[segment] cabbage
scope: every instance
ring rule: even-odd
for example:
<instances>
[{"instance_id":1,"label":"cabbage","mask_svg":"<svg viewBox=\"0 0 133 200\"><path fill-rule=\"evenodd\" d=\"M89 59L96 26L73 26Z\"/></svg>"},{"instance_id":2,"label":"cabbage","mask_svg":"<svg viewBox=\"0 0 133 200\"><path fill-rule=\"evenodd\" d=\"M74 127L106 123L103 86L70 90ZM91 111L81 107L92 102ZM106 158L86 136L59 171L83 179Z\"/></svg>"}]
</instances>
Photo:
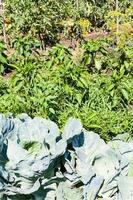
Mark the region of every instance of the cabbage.
<instances>
[{"instance_id":1,"label":"cabbage","mask_svg":"<svg viewBox=\"0 0 133 200\"><path fill-rule=\"evenodd\" d=\"M133 200L133 144L132 139L127 139L127 137L119 135L110 142L106 143L96 133L87 131L83 128L81 122L76 119L70 118L67 123L62 134L55 122L41 118L37 118L31 119L27 114L22 114L15 118L12 117L12 115L8 116L0 115L0 199L3 200L55 200L93 200L97 199L110 200Z\"/></svg>"}]
</instances>

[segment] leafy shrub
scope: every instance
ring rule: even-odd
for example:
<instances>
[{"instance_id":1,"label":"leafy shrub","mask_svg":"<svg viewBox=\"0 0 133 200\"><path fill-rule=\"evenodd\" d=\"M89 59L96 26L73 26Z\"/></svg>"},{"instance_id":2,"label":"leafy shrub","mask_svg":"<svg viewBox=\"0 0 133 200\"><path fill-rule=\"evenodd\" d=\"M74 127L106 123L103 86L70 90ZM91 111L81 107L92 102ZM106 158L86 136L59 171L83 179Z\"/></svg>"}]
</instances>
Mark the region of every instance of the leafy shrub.
<instances>
[{"instance_id":1,"label":"leafy shrub","mask_svg":"<svg viewBox=\"0 0 133 200\"><path fill-rule=\"evenodd\" d=\"M111 33L111 38L114 40L118 39L117 40L117 45L122 48L127 44L132 43L133 30L132 23L132 17L133 7L133 3L130 4L128 1L129 5L124 8L124 5L122 10L120 8L116 11L112 11L108 12L106 19L106 22L107 26ZM116 19L118 19L118 24L116 24Z\"/></svg>"},{"instance_id":2,"label":"leafy shrub","mask_svg":"<svg viewBox=\"0 0 133 200\"><path fill-rule=\"evenodd\" d=\"M78 66L73 63L71 51L72 50L57 46L46 56L44 60L37 57L29 57L20 61L18 60L15 65L16 70L12 76L8 80L2 79L2 86L0 95L0 111L5 113L12 112L17 114L25 112L32 116L40 116L47 117L54 121L59 123L61 127L69 116L73 116L81 118L84 125L99 133L103 138L108 139L114 135L124 132L132 133L132 114L131 112L133 99L132 94L132 79L131 75L121 73L109 75L107 74L90 74L86 68L82 65ZM92 121L88 120L88 116L95 114ZM117 127L115 126L117 121Z\"/></svg>"},{"instance_id":3,"label":"leafy shrub","mask_svg":"<svg viewBox=\"0 0 133 200\"><path fill-rule=\"evenodd\" d=\"M29 35L25 37L20 36L16 38L13 41L12 39L12 43L11 45L13 49L14 47L15 51L14 55L12 55L12 59L13 61L17 59L18 60L25 58L23 57L28 57L30 56L38 50L36 49L39 49L41 45L39 41L38 40L34 38Z\"/></svg>"},{"instance_id":4,"label":"leafy shrub","mask_svg":"<svg viewBox=\"0 0 133 200\"><path fill-rule=\"evenodd\" d=\"M50 0L46 1L42 0L37 0L31 1L33 0L25 1L27 0L21 1L17 0L13 1L6 0L5 2L6 10L5 14L6 16L10 21L10 22L7 27L7 32L10 37L8 38L12 40L16 38L16 35L26 36L30 34L34 38L40 39L42 46L44 49L46 44L55 43L56 40L57 42L57 34L60 30L60 26L59 24L60 20L66 16L67 16L69 8L70 8L70 2L68 1L63 2L59 0Z\"/></svg>"},{"instance_id":5,"label":"leafy shrub","mask_svg":"<svg viewBox=\"0 0 133 200\"><path fill-rule=\"evenodd\" d=\"M108 40L110 39L98 39L96 40L90 40L84 43L81 47L84 51L83 57L80 64L84 63L84 66L88 68L88 71L93 72L102 72L103 70L108 71L108 69L117 70L119 71L121 68L122 67L125 73L127 73L131 70L133 57L131 51L132 53L133 48L130 44L123 47L122 48L120 47L113 46L113 43Z\"/></svg>"},{"instance_id":6,"label":"leafy shrub","mask_svg":"<svg viewBox=\"0 0 133 200\"><path fill-rule=\"evenodd\" d=\"M30 34L34 38L40 39L42 48L45 48L46 44L52 44L56 42L61 33L69 38L74 38L78 39L83 38L88 35L88 31L94 30L105 29L110 31L110 29L115 27L116 21L116 15L120 15L120 24L122 23L121 29L119 33L121 40L121 45L131 35L130 33L128 34L125 30L127 29L132 31L132 1L128 0L124 1L119 1L119 8L118 12L114 11L116 7L116 2L111 0L102 1L90 0L92 1L84 0L77 1L69 0L62 1L58 0L50 0L46 1L42 0L28 0L30 1L22 0L24 1L15 0L13 1L5 0L5 19L6 31L9 37L9 41L10 41L17 36L20 35L26 36ZM124 17L124 23L122 22Z\"/></svg>"},{"instance_id":7,"label":"leafy shrub","mask_svg":"<svg viewBox=\"0 0 133 200\"><path fill-rule=\"evenodd\" d=\"M0 77L0 112L5 113L13 112L13 113L17 114L25 112L31 116L40 116L49 118L62 126L65 123L69 116L77 117L81 119L84 126L100 134L102 138L107 140L120 133L127 132L132 133L133 124L132 117L133 95L133 81L131 72L132 68L131 62L132 58L132 48L128 46L122 49L112 49L109 53L109 44L104 40L91 40L79 46L74 50L70 48L67 48L62 45L56 45L44 55L37 54L33 51L34 45L33 40L29 42L28 37L16 41L16 53L8 59L10 62L10 66L15 69L12 73L4 77ZM93 116L91 120L87 116ZM98 64L101 68L96 68ZM97 63L100 61L100 65Z\"/></svg>"},{"instance_id":8,"label":"leafy shrub","mask_svg":"<svg viewBox=\"0 0 133 200\"><path fill-rule=\"evenodd\" d=\"M107 144L95 133L86 131L82 126L79 120L70 118L67 123L61 135L58 127L54 122L41 118L37 118L31 119L27 114L23 114L14 119L11 115L7 117L0 115L0 150L1 154L0 161L1 174L0 185L0 196L2 200L13 199L11 200L20 199L34 200L41 199L51 199L68 200L72 199L83 200L105 198L113 199L118 197L118 199L132 199L133 187L132 189L133 173L132 156L133 158L132 138L127 134L119 135Z\"/></svg>"}]
</instances>

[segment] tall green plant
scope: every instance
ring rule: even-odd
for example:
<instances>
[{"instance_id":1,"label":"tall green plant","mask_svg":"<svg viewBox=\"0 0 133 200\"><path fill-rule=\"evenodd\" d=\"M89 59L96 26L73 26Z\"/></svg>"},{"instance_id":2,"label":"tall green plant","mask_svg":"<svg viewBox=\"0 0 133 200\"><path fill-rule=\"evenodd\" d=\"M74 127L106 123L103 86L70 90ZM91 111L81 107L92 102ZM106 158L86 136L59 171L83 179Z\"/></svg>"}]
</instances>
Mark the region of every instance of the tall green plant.
<instances>
[{"instance_id":1,"label":"tall green plant","mask_svg":"<svg viewBox=\"0 0 133 200\"><path fill-rule=\"evenodd\" d=\"M59 24L60 19L67 15L67 7L68 3L67 1L63 2L59 0L58 1L54 0L47 0L49 1L43 0L37 0L31 1L33 0L25 1L27 0L21 1L17 0L13 1L10 1L6 0L5 5L6 3L6 15L10 20L10 24L7 28L8 32L11 36L12 37L14 37L14 33L25 35L30 33L34 38L34 36L39 38L42 43L42 47L44 48L46 44L46 43L53 42L56 37L58 32Z\"/></svg>"}]
</instances>

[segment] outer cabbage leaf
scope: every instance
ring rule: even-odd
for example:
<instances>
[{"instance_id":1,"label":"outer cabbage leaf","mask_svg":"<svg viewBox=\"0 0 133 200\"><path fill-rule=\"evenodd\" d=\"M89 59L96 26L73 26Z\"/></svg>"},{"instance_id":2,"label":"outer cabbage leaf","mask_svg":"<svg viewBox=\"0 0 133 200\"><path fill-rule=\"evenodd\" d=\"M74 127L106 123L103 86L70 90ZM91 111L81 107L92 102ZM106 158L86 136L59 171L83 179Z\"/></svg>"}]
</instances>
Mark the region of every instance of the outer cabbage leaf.
<instances>
[{"instance_id":1,"label":"outer cabbage leaf","mask_svg":"<svg viewBox=\"0 0 133 200\"><path fill-rule=\"evenodd\" d=\"M63 182L60 182L60 183L58 187L57 194L57 200L75 200L73 199L78 200L82 200L83 198L83 192L82 187L78 188L75 187L75 188L71 186L71 182L67 181Z\"/></svg>"},{"instance_id":2,"label":"outer cabbage leaf","mask_svg":"<svg viewBox=\"0 0 133 200\"><path fill-rule=\"evenodd\" d=\"M118 178L120 179L118 181L119 195L119 200L132 200L133 198L133 177L126 177L122 176Z\"/></svg>"},{"instance_id":3,"label":"outer cabbage leaf","mask_svg":"<svg viewBox=\"0 0 133 200\"><path fill-rule=\"evenodd\" d=\"M31 119L28 115L23 114L14 119L11 115L7 117L0 115L0 196L1 200L19 200L23 199L30 200L63 200L67 199L72 200L95 200L101 198L104 200L133 200L132 192L133 184L133 143L127 136L118 136L108 143L105 143L99 136L99 135L92 132L87 132L82 126L79 120L70 118L67 123L62 134L60 132L56 124L52 121L40 118Z\"/></svg>"}]
</instances>

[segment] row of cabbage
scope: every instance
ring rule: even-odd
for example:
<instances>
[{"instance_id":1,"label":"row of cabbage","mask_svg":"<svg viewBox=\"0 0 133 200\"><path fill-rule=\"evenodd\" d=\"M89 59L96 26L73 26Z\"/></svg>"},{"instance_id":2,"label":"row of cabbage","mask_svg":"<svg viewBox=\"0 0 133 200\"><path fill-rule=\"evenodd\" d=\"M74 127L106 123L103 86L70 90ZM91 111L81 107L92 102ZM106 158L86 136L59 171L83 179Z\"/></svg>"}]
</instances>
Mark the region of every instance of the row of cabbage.
<instances>
[{"instance_id":1,"label":"row of cabbage","mask_svg":"<svg viewBox=\"0 0 133 200\"><path fill-rule=\"evenodd\" d=\"M107 143L100 138L99 135L93 132L86 131L82 126L80 120L70 118L66 124L64 131L61 132L56 124L52 121L41 118L37 118L31 119L27 114L22 114L15 118L12 115L8 116L1 115L0 116L0 199L3 200L70 200L93 200L97 199L110 200L133 200L133 143L131 139L128 139L128 134L119 135L111 141Z\"/></svg>"}]
</instances>

